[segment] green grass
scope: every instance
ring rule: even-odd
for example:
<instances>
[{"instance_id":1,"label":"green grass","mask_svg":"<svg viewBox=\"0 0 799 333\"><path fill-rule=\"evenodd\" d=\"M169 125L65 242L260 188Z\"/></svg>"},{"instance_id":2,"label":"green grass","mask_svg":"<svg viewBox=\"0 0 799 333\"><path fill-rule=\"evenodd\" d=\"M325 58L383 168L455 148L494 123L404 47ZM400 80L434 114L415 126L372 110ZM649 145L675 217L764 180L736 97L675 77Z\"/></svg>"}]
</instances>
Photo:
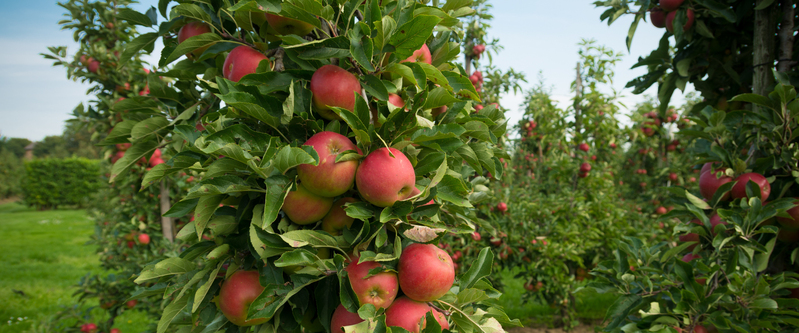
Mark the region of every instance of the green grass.
<instances>
[{"instance_id":1,"label":"green grass","mask_svg":"<svg viewBox=\"0 0 799 333\"><path fill-rule=\"evenodd\" d=\"M0 333L18 333L29 329L33 323L38 323L64 308L75 304L77 299L71 295L76 291L73 287L87 272L102 273L94 247L85 245L93 231L94 225L83 210L69 210L37 211L17 203L0 204L0 277ZM135 311L130 311L117 319L117 326L124 332L140 332L144 326L140 322L146 318ZM22 291L24 296L13 291Z\"/></svg>"},{"instance_id":2,"label":"green grass","mask_svg":"<svg viewBox=\"0 0 799 333\"><path fill-rule=\"evenodd\" d=\"M499 300L509 317L515 319L520 319L525 326L554 326L553 320L556 310L545 304L534 302L524 301L522 295L528 292L523 287L525 281L522 279L515 279L514 277L520 270L516 269L512 270L505 270L498 272L504 285L503 294ZM590 322L600 320L604 318L606 311L616 300L618 296L611 294L599 294L591 290L585 289L576 294L577 310L579 319L584 322Z\"/></svg>"}]
</instances>

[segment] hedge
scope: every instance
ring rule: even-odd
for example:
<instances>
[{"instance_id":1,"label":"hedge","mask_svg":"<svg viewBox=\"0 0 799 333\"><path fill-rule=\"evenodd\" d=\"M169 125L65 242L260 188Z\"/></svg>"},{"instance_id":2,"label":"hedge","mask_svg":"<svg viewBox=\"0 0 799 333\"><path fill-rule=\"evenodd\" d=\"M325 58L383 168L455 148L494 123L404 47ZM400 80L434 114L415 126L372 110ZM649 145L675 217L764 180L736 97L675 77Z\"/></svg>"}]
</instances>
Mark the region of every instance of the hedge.
<instances>
[{"instance_id":1,"label":"hedge","mask_svg":"<svg viewBox=\"0 0 799 333\"><path fill-rule=\"evenodd\" d=\"M30 161L25 163L26 174L23 183L23 199L29 205L40 209L55 208L62 205L75 205L82 206L97 190L100 184L100 161L81 158L70 158L68 159L41 159Z\"/></svg>"},{"instance_id":2,"label":"hedge","mask_svg":"<svg viewBox=\"0 0 799 333\"><path fill-rule=\"evenodd\" d=\"M21 183L24 176L24 166L23 161L14 154L10 149L0 148L0 199L19 196L21 195Z\"/></svg>"}]
</instances>

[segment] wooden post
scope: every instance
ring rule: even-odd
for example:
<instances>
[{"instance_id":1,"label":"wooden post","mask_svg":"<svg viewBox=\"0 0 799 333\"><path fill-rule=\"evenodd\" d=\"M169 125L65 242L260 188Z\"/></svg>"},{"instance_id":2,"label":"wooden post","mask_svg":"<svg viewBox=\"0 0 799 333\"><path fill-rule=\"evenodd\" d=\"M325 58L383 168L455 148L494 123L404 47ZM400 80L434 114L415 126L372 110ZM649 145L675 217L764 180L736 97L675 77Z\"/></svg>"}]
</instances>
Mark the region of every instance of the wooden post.
<instances>
[{"instance_id":1,"label":"wooden post","mask_svg":"<svg viewBox=\"0 0 799 333\"><path fill-rule=\"evenodd\" d=\"M774 79L772 71L775 51L775 45L776 23L775 15L777 6L773 4L763 9L755 11L755 23L753 40L754 42L753 68L754 72L753 77L753 93L761 95L768 95L769 90L774 83ZM757 0L756 5L769 1L770 0Z\"/></svg>"},{"instance_id":2,"label":"wooden post","mask_svg":"<svg viewBox=\"0 0 799 333\"><path fill-rule=\"evenodd\" d=\"M171 207L171 203L170 199L169 190L166 184L167 180L163 180L160 184L160 199L161 221L162 231L164 238L170 241L170 242L174 242L175 238L175 227L172 218L163 216Z\"/></svg>"}]
</instances>

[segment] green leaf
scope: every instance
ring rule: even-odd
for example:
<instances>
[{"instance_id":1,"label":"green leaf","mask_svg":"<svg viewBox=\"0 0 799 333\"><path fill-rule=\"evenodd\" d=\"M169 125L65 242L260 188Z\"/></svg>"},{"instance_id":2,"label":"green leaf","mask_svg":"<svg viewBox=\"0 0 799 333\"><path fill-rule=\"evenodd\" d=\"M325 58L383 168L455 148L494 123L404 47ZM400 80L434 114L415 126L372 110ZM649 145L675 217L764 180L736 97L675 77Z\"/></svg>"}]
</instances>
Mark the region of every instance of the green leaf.
<instances>
[{"instance_id":1,"label":"green leaf","mask_svg":"<svg viewBox=\"0 0 799 333\"><path fill-rule=\"evenodd\" d=\"M428 15L420 15L415 17L395 30L395 32L389 40L389 44L394 46L394 52L399 59L405 59L411 56L413 52L421 48L426 41L432 34L434 28L441 20L440 18Z\"/></svg>"},{"instance_id":2,"label":"green leaf","mask_svg":"<svg viewBox=\"0 0 799 333\"><path fill-rule=\"evenodd\" d=\"M167 329L171 323L174 318L178 316L188 304L188 294L185 294L184 296L175 300L164 308L163 312L157 326L157 333L164 333Z\"/></svg>"},{"instance_id":3,"label":"green leaf","mask_svg":"<svg viewBox=\"0 0 799 333\"><path fill-rule=\"evenodd\" d=\"M208 222L226 195L212 195L210 196L204 196L199 199L195 212L195 227L197 232L198 240L201 240L203 232Z\"/></svg>"},{"instance_id":4,"label":"green leaf","mask_svg":"<svg viewBox=\"0 0 799 333\"><path fill-rule=\"evenodd\" d=\"M160 116L158 117L149 118L137 123L131 130L130 134L132 140L139 140L153 134L156 134L169 127L170 123L165 117Z\"/></svg>"},{"instance_id":5,"label":"green leaf","mask_svg":"<svg viewBox=\"0 0 799 333\"><path fill-rule=\"evenodd\" d=\"M486 247L481 250L476 259L471 265L469 269L461 278L461 289L468 289L474 287L479 280L490 275L493 264L494 255L490 248Z\"/></svg>"},{"instance_id":6,"label":"green leaf","mask_svg":"<svg viewBox=\"0 0 799 333\"><path fill-rule=\"evenodd\" d=\"M157 147L157 142L150 140L146 141L140 142L133 145L126 151L124 156L113 165L109 181L112 182L121 174L126 171L135 164L147 156L150 156L154 152Z\"/></svg>"},{"instance_id":7,"label":"green leaf","mask_svg":"<svg viewBox=\"0 0 799 333\"><path fill-rule=\"evenodd\" d=\"M620 327L626 320L628 315L639 306L643 303L641 296L636 294L628 294L620 296L609 308L606 313L605 320L612 319L606 328L613 329Z\"/></svg>"},{"instance_id":8,"label":"green leaf","mask_svg":"<svg viewBox=\"0 0 799 333\"><path fill-rule=\"evenodd\" d=\"M134 281L135 283L140 284L146 281L172 275L177 275L189 272L195 269L196 265L188 260L173 257L165 259L155 264L146 266Z\"/></svg>"},{"instance_id":9,"label":"green leaf","mask_svg":"<svg viewBox=\"0 0 799 333\"><path fill-rule=\"evenodd\" d=\"M116 124L112 130L100 145L109 145L121 143L127 143L131 142L127 139L131 137L131 131L138 121L130 120L125 120L120 123Z\"/></svg>"},{"instance_id":10,"label":"green leaf","mask_svg":"<svg viewBox=\"0 0 799 333\"><path fill-rule=\"evenodd\" d=\"M225 262L223 260L218 263L216 267L211 273L207 281L199 287L195 293L194 298L194 302L191 311L192 313L196 312L204 299L208 291L211 287L216 278L219 271L223 266ZM227 243L223 245L228 245Z\"/></svg>"},{"instance_id":11,"label":"green leaf","mask_svg":"<svg viewBox=\"0 0 799 333\"><path fill-rule=\"evenodd\" d=\"M306 164L317 165L319 157L315 149L310 146L303 146L302 148L296 147L284 146L274 158L274 165L281 173L285 174L285 172L292 168L302 164Z\"/></svg>"},{"instance_id":12,"label":"green leaf","mask_svg":"<svg viewBox=\"0 0 799 333\"><path fill-rule=\"evenodd\" d=\"M153 32L140 35L125 45L125 49L122 53L120 57L120 62L123 63L132 58L143 50L147 53L152 52L156 41L160 37L158 33Z\"/></svg>"},{"instance_id":13,"label":"green leaf","mask_svg":"<svg viewBox=\"0 0 799 333\"><path fill-rule=\"evenodd\" d=\"M133 25L151 26L154 24L147 15L143 14L131 9L127 8L123 8L119 10L116 16L118 19L126 21Z\"/></svg>"},{"instance_id":14,"label":"green leaf","mask_svg":"<svg viewBox=\"0 0 799 333\"><path fill-rule=\"evenodd\" d=\"M349 31L350 51L352 58L356 60L358 64L369 72L374 72L376 68L372 65L373 47L373 43L370 37L371 30L365 22L357 22L352 30Z\"/></svg>"}]
</instances>

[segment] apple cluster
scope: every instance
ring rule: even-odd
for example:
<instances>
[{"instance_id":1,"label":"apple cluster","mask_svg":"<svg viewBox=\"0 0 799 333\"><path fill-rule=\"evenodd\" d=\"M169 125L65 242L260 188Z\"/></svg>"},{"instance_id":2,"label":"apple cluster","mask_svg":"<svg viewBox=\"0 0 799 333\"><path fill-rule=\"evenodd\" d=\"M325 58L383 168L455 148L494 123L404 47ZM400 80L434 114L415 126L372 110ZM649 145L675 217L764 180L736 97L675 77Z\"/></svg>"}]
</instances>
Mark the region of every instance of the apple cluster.
<instances>
[{"instance_id":1,"label":"apple cluster","mask_svg":"<svg viewBox=\"0 0 799 333\"><path fill-rule=\"evenodd\" d=\"M685 0L660 0L660 3L650 10L650 20L653 25L658 28L665 28L670 32L674 32L673 23L678 10ZM694 12L692 8L686 8L686 15L687 19L683 27L683 31L689 30L693 25L695 17Z\"/></svg>"},{"instance_id":2,"label":"apple cluster","mask_svg":"<svg viewBox=\"0 0 799 333\"><path fill-rule=\"evenodd\" d=\"M472 47L472 55L474 58L479 60L483 52L485 52L486 48L487 47L483 44L479 44Z\"/></svg>"},{"instance_id":3,"label":"apple cluster","mask_svg":"<svg viewBox=\"0 0 799 333\"><path fill-rule=\"evenodd\" d=\"M481 71L477 70L472 73L469 77L470 80L474 86L477 92L481 92L484 81L483 75ZM476 107L476 111L478 111L482 109L482 105L479 110Z\"/></svg>"}]
</instances>

